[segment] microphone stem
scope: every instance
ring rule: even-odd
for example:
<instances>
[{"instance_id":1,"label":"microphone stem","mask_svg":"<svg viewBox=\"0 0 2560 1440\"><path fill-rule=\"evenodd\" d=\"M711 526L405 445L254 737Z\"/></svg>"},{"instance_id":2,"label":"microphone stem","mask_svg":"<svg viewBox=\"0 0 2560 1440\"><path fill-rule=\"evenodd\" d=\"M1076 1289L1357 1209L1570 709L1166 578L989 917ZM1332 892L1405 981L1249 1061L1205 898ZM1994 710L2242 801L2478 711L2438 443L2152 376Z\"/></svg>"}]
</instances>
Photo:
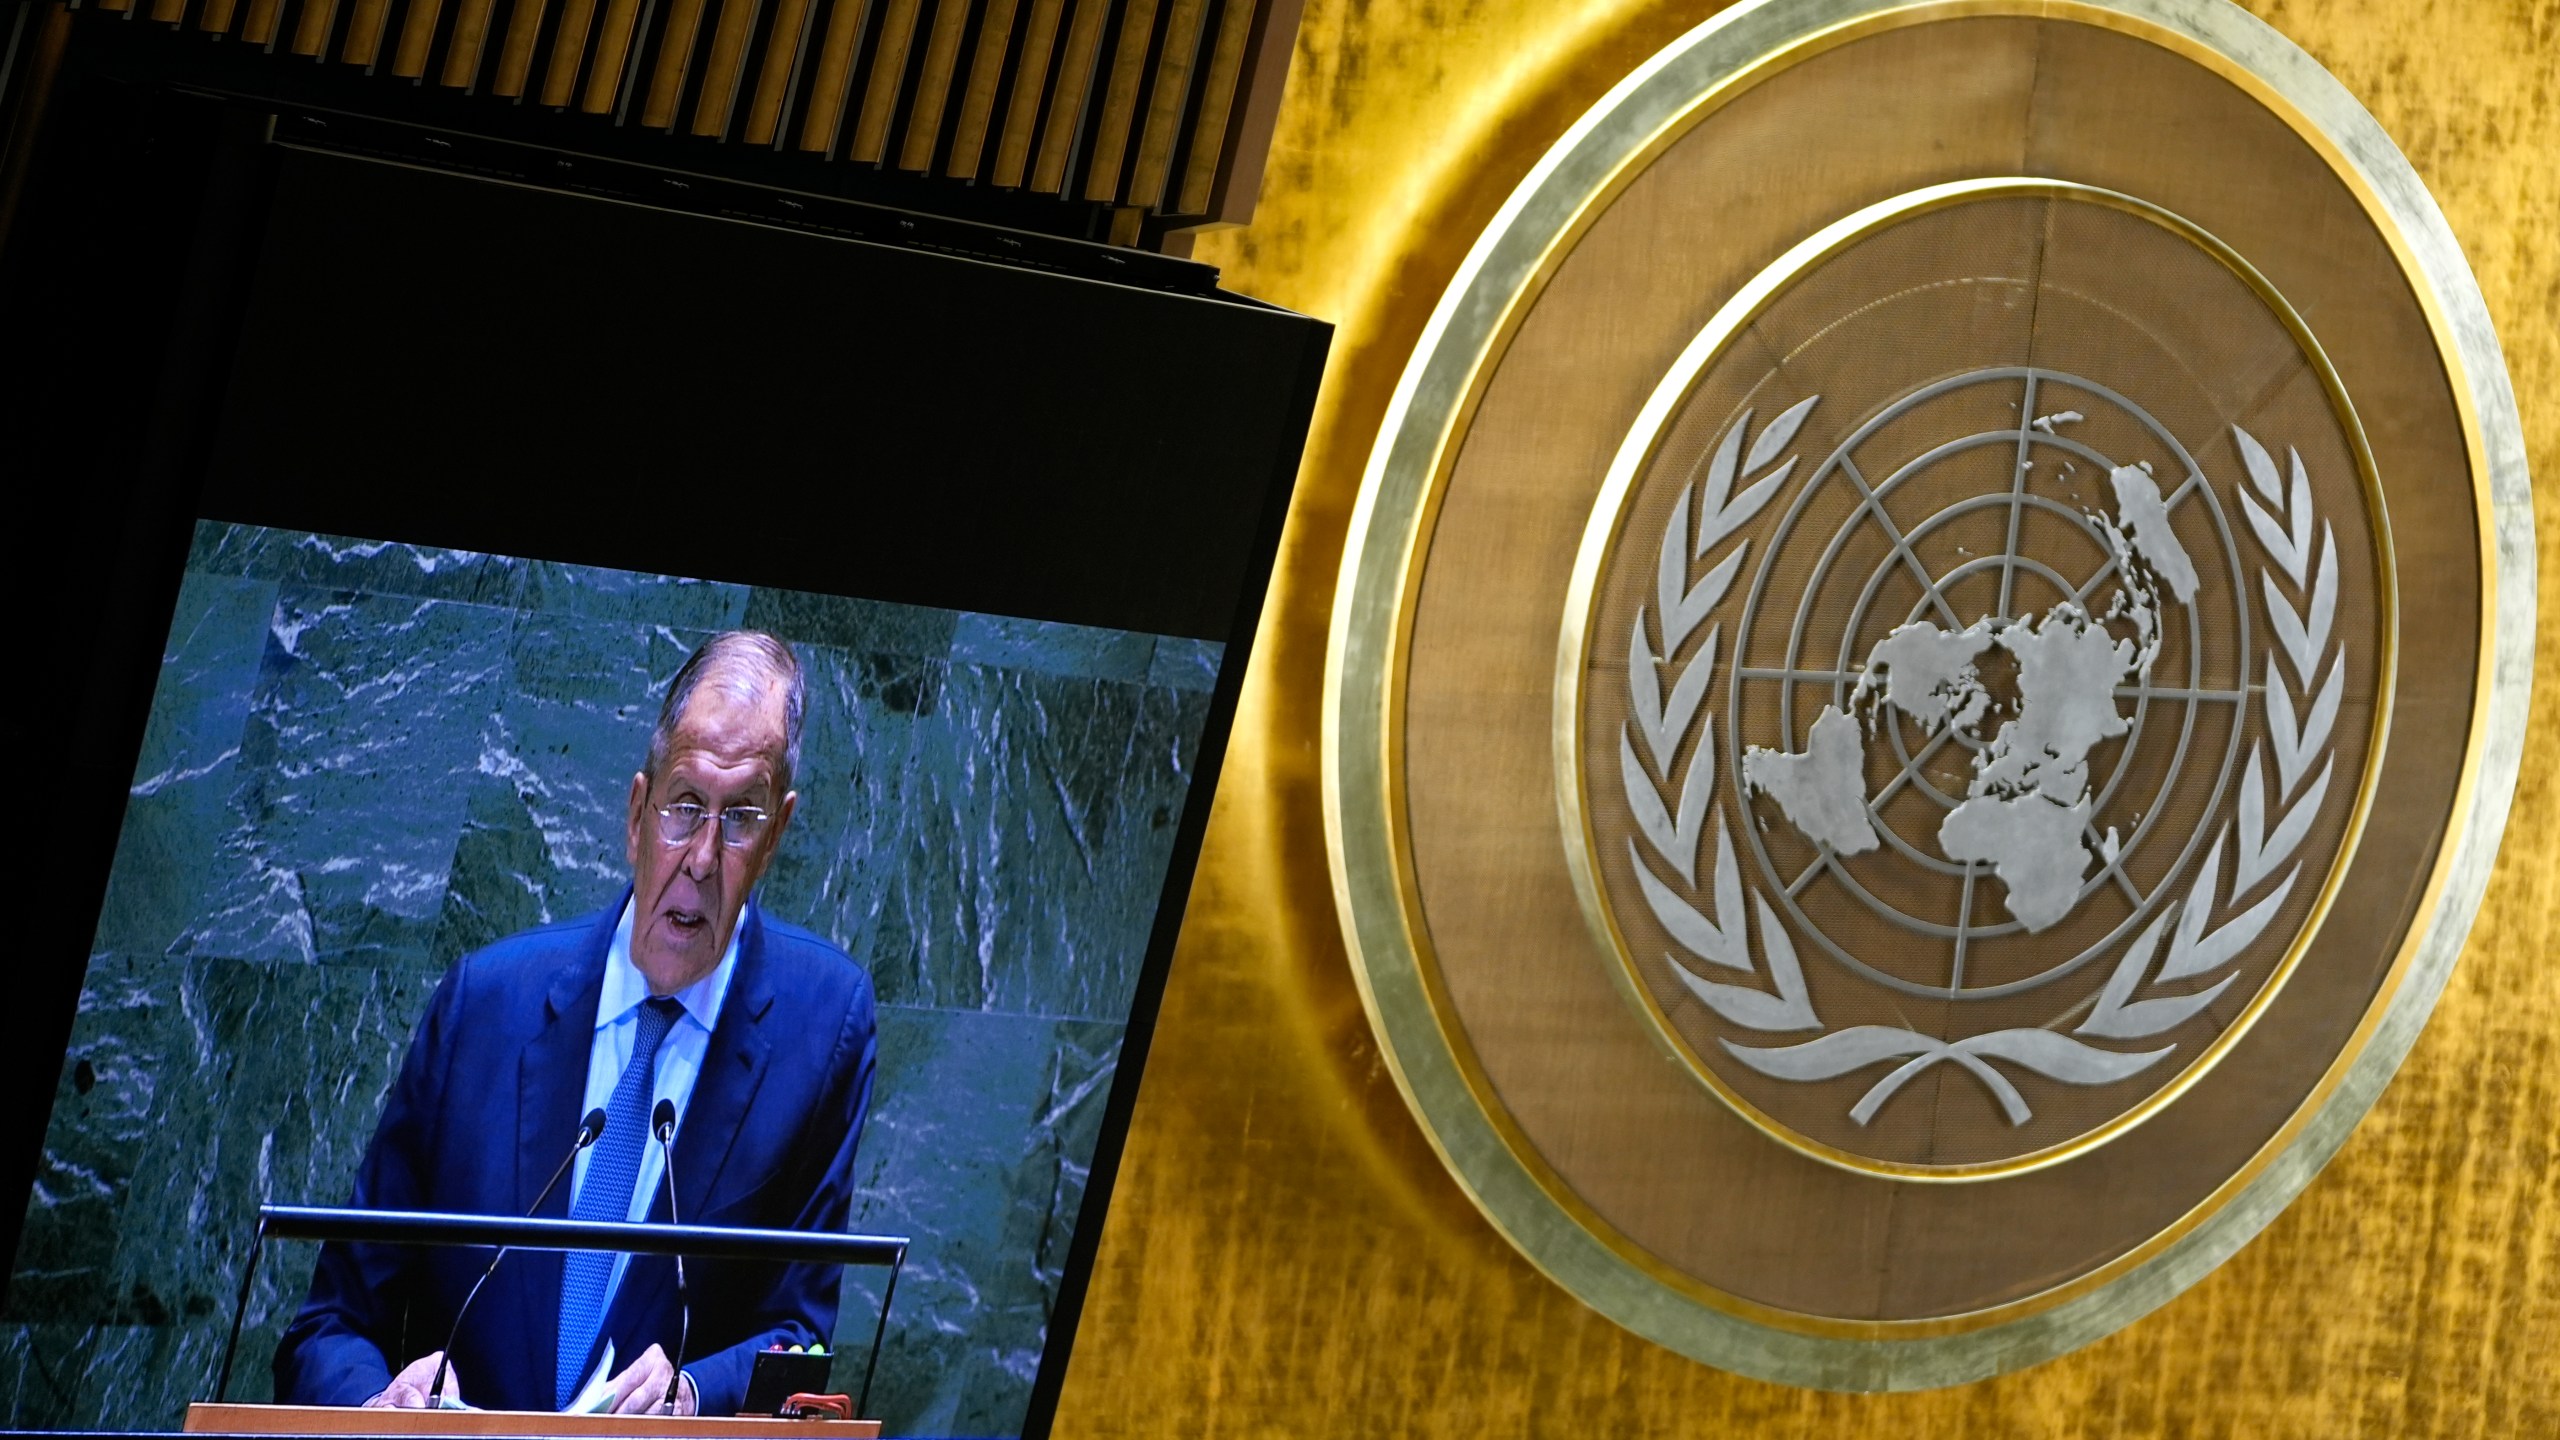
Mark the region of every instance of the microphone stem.
<instances>
[{"instance_id":1,"label":"microphone stem","mask_svg":"<svg viewBox=\"0 0 2560 1440\"><path fill-rule=\"evenodd\" d=\"M513 1247L501 1246L459 1307L426 1397L427 1408L441 1408L441 1392L451 1365L451 1350L458 1338L463 1320L477 1296ZM552 1191L569 1171L577 1156L601 1134L601 1127L582 1124L578 1139L540 1190L527 1215L538 1213Z\"/></svg>"},{"instance_id":2,"label":"microphone stem","mask_svg":"<svg viewBox=\"0 0 2560 1440\"><path fill-rule=\"evenodd\" d=\"M671 1413L676 1410L683 1371L682 1367L689 1342L690 1307L683 1256L679 1253L673 1256L680 1315L679 1340L662 1406ZM663 1153L670 1225L682 1224L677 1211L676 1186L673 1165L671 1133L660 1129L658 1136Z\"/></svg>"}]
</instances>

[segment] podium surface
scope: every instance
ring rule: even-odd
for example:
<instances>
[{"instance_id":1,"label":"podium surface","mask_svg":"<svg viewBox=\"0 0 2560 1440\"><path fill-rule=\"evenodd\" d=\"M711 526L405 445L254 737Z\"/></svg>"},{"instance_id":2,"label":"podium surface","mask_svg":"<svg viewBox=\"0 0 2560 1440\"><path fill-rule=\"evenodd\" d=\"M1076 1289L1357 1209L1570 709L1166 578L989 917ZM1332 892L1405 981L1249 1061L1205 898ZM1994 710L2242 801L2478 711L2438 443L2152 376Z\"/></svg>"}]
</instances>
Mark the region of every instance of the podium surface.
<instances>
[{"instance_id":1,"label":"podium surface","mask_svg":"<svg viewBox=\"0 0 2560 1440\"><path fill-rule=\"evenodd\" d=\"M659 1440L698 1440L702 1437L733 1437L737 1440L876 1440L881 1424L875 1420L782 1419L766 1416L675 1416L587 1415L495 1410L430 1410L199 1402L189 1406L183 1428L186 1433L250 1435L395 1435L470 1437L523 1436L556 1437L655 1437Z\"/></svg>"}]
</instances>

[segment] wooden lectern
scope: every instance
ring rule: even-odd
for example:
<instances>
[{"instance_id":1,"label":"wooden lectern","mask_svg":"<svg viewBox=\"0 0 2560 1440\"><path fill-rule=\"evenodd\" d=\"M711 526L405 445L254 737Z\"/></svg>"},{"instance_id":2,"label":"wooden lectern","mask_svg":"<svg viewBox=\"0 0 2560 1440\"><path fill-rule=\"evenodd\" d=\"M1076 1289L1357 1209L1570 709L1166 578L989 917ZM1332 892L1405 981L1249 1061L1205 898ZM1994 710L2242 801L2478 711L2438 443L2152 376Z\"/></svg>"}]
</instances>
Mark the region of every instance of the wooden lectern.
<instances>
[{"instance_id":1,"label":"wooden lectern","mask_svg":"<svg viewBox=\"0 0 2560 1440\"><path fill-rule=\"evenodd\" d=\"M753 1417L616 1416L510 1411L441 1411L201 1402L190 1405L183 1428L186 1433L232 1435L491 1437L567 1437L571 1440L599 1440L603 1437L648 1437L658 1440L874 1440L880 1433L878 1420L814 1420Z\"/></svg>"}]
</instances>

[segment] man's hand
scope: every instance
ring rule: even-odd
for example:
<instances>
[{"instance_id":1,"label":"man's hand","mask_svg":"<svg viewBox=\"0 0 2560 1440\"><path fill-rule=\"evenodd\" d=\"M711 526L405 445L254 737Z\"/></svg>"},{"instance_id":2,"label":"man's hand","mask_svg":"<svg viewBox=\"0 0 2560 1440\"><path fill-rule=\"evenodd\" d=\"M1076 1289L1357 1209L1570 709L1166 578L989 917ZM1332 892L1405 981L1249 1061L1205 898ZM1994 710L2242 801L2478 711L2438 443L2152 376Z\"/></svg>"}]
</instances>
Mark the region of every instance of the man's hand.
<instances>
[{"instance_id":1,"label":"man's hand","mask_svg":"<svg viewBox=\"0 0 2560 1440\"><path fill-rule=\"evenodd\" d=\"M652 1344L631 1366L613 1379L613 1400L608 1409L612 1414L668 1414L663 1405L670 1377L674 1374L672 1363L659 1345ZM690 1416L697 1414L698 1402L690 1376L679 1379L674 1414Z\"/></svg>"},{"instance_id":2,"label":"man's hand","mask_svg":"<svg viewBox=\"0 0 2560 1440\"><path fill-rule=\"evenodd\" d=\"M365 1408L431 1408L428 1393L438 1367L444 1360L444 1352L432 1352L408 1364L381 1392L363 1402ZM459 1401L459 1377L456 1371L447 1368L442 1395Z\"/></svg>"}]
</instances>

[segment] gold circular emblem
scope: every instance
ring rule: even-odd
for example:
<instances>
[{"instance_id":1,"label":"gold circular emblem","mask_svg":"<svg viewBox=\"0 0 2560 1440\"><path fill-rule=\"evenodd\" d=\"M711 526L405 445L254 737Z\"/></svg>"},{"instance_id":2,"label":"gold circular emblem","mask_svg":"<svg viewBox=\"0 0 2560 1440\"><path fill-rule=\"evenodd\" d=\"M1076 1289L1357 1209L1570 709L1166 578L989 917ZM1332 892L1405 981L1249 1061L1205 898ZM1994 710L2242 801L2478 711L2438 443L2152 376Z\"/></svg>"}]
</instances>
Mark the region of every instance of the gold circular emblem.
<instances>
[{"instance_id":1,"label":"gold circular emblem","mask_svg":"<svg viewBox=\"0 0 2560 1440\"><path fill-rule=\"evenodd\" d=\"M2188 222L2119 193L2047 180L1995 179L1927 187L1828 226L1743 288L1684 352L1641 411L1604 484L1568 598L1558 694L1558 773L1576 882L1641 1018L1716 1094L1781 1142L1850 1168L1914 1179L1986 1179L2070 1156L2156 1112L2248 1030L2303 954L2361 816L2388 712L2394 635L2387 530L2361 427L2309 329L2245 260Z\"/></svg>"},{"instance_id":2,"label":"gold circular emblem","mask_svg":"<svg viewBox=\"0 0 2560 1440\"><path fill-rule=\"evenodd\" d=\"M1454 276L1390 402L1353 521L1329 646L1324 751L1327 835L1344 931L1381 1049L1450 1170L1499 1229L1549 1276L1619 1323L1696 1358L1788 1384L1879 1390L1959 1383L2062 1353L2148 1313L2238 1249L2312 1178L2406 1056L2459 951L2495 854L2519 757L2533 628L2532 516L2514 405L2477 288L2423 186L2353 98L2269 27L2219 0L1759 0L1730 8L1633 72L1536 165Z\"/></svg>"}]
</instances>

